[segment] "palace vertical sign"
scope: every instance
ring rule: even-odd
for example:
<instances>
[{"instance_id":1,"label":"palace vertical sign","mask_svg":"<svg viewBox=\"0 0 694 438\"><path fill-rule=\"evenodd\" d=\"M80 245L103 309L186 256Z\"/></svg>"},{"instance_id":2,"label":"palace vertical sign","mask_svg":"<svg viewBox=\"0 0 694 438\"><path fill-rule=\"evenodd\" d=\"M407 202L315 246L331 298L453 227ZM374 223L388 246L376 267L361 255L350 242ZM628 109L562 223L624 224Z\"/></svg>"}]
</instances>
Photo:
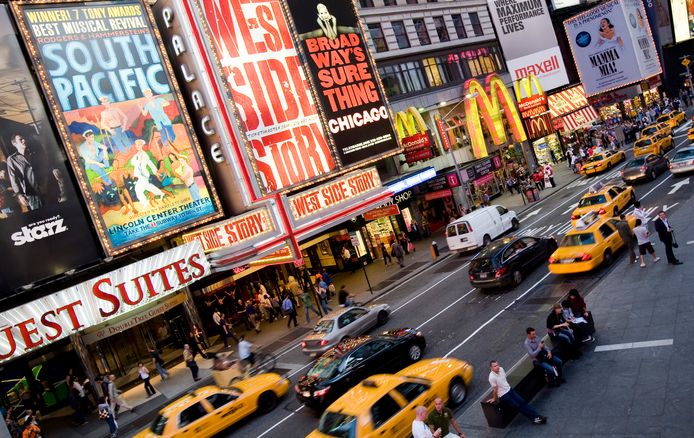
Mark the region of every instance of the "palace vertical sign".
<instances>
[{"instance_id":1,"label":"palace vertical sign","mask_svg":"<svg viewBox=\"0 0 694 438\"><path fill-rule=\"evenodd\" d=\"M367 49L353 2L349 0L287 0L286 4L292 19L301 49L311 74L312 85L321 104L326 123L333 140L341 165L346 167L398 152L399 147L391 122L386 100L373 62Z\"/></svg>"}]
</instances>

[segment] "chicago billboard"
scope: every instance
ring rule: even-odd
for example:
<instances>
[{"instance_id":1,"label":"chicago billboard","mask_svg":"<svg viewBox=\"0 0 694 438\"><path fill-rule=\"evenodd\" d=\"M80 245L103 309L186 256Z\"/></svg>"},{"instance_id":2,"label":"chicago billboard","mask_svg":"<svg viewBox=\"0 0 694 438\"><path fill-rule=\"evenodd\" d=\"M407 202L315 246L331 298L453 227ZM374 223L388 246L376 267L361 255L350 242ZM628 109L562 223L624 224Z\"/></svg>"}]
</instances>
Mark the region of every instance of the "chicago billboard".
<instances>
[{"instance_id":1,"label":"chicago billboard","mask_svg":"<svg viewBox=\"0 0 694 438\"><path fill-rule=\"evenodd\" d=\"M661 73L662 71L649 26L641 0L611 0L564 21L564 25L576 65L587 95L590 96L628 85Z\"/></svg>"},{"instance_id":2,"label":"chicago billboard","mask_svg":"<svg viewBox=\"0 0 694 438\"><path fill-rule=\"evenodd\" d=\"M210 220L221 215L219 200L209 181L208 171L186 114L167 59L162 57L162 47L156 30L151 27L152 16L139 0L62 3L28 0L11 3L23 36L28 44L76 173L103 245L109 254L116 254L178 231Z\"/></svg>"},{"instance_id":3,"label":"chicago billboard","mask_svg":"<svg viewBox=\"0 0 694 438\"><path fill-rule=\"evenodd\" d=\"M0 39L2 46L0 53L0 87L3 105L0 117L0 252L3 256L0 265L0 289L3 295L19 287L40 281L77 267L98 261L101 252L89 226L89 220L81 203L70 173L65 165L65 159L45 111L38 88L23 54L6 5L0 5Z\"/></svg>"},{"instance_id":4,"label":"chicago billboard","mask_svg":"<svg viewBox=\"0 0 694 438\"><path fill-rule=\"evenodd\" d=\"M502 46L510 75L514 81L530 74L536 75L541 82L544 89L549 90L559 87L568 83L568 78L553 28L545 0L488 0L488 6Z\"/></svg>"},{"instance_id":5,"label":"chicago billboard","mask_svg":"<svg viewBox=\"0 0 694 438\"><path fill-rule=\"evenodd\" d=\"M390 114L378 74L365 42L354 3L350 0L287 0L285 4L290 13L304 59L311 73L310 77L341 165L346 167L400 151L390 118Z\"/></svg>"}]
</instances>

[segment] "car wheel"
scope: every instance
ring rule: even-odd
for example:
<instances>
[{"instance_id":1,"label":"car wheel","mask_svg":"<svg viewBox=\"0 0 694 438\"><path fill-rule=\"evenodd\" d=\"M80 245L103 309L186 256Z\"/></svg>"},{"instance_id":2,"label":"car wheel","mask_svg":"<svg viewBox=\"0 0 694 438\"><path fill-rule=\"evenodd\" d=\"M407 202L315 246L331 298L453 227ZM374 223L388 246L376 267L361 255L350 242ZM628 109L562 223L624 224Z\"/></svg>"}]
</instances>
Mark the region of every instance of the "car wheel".
<instances>
[{"instance_id":1,"label":"car wheel","mask_svg":"<svg viewBox=\"0 0 694 438\"><path fill-rule=\"evenodd\" d=\"M460 377L456 377L452 379L449 385L449 405L453 406L453 407L461 405L467 397L467 389L465 384Z\"/></svg>"},{"instance_id":2,"label":"car wheel","mask_svg":"<svg viewBox=\"0 0 694 438\"><path fill-rule=\"evenodd\" d=\"M383 325L388 321L389 317L388 313L384 310L381 310L378 314L377 319L378 325Z\"/></svg>"},{"instance_id":3,"label":"car wheel","mask_svg":"<svg viewBox=\"0 0 694 438\"><path fill-rule=\"evenodd\" d=\"M519 221L515 218L511 220L512 230L518 230L519 226Z\"/></svg>"},{"instance_id":4,"label":"car wheel","mask_svg":"<svg viewBox=\"0 0 694 438\"><path fill-rule=\"evenodd\" d=\"M483 238L483 247L484 247L488 246L491 242L492 241L491 237L487 234L485 234Z\"/></svg>"},{"instance_id":5,"label":"car wheel","mask_svg":"<svg viewBox=\"0 0 694 438\"><path fill-rule=\"evenodd\" d=\"M268 391L261 394L258 400L258 411L261 413L267 413L273 410L277 404L277 397L275 393L271 391Z\"/></svg>"},{"instance_id":6,"label":"car wheel","mask_svg":"<svg viewBox=\"0 0 694 438\"><path fill-rule=\"evenodd\" d=\"M633 204L636 200L635 194L636 193L632 192L630 198L630 203Z\"/></svg>"},{"instance_id":7,"label":"car wheel","mask_svg":"<svg viewBox=\"0 0 694 438\"><path fill-rule=\"evenodd\" d=\"M416 362L421 359L422 355L422 349L419 345L415 344L411 346L410 347L408 351L408 357L411 362Z\"/></svg>"},{"instance_id":8,"label":"car wheel","mask_svg":"<svg viewBox=\"0 0 694 438\"><path fill-rule=\"evenodd\" d=\"M657 177L657 175L655 169L652 169L650 173L650 178L651 180L655 180Z\"/></svg>"},{"instance_id":9,"label":"car wheel","mask_svg":"<svg viewBox=\"0 0 694 438\"><path fill-rule=\"evenodd\" d=\"M609 266L612 264L613 258L612 254L610 250L606 250L603 256L603 262L604 266Z\"/></svg>"},{"instance_id":10,"label":"car wheel","mask_svg":"<svg viewBox=\"0 0 694 438\"><path fill-rule=\"evenodd\" d=\"M608 162L607 166L607 170L610 170L612 167L612 163L610 162Z\"/></svg>"},{"instance_id":11,"label":"car wheel","mask_svg":"<svg viewBox=\"0 0 694 438\"><path fill-rule=\"evenodd\" d=\"M517 270L513 272L513 282L515 286L519 286L523 279L523 276L521 272Z\"/></svg>"}]
</instances>

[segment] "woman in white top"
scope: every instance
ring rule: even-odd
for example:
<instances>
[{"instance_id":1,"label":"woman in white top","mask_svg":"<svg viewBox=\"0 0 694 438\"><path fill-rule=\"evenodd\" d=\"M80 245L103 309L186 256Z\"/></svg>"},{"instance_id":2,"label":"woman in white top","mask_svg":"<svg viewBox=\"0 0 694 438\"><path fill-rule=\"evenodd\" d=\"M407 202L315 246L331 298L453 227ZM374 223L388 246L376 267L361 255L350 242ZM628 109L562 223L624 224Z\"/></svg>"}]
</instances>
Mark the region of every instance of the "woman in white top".
<instances>
[{"instance_id":1,"label":"woman in white top","mask_svg":"<svg viewBox=\"0 0 694 438\"><path fill-rule=\"evenodd\" d=\"M154 388L150 382L150 375L148 370L146 366L141 362L138 365L139 369L138 370L139 375L144 384L144 387L147 393L147 399L156 393Z\"/></svg>"}]
</instances>

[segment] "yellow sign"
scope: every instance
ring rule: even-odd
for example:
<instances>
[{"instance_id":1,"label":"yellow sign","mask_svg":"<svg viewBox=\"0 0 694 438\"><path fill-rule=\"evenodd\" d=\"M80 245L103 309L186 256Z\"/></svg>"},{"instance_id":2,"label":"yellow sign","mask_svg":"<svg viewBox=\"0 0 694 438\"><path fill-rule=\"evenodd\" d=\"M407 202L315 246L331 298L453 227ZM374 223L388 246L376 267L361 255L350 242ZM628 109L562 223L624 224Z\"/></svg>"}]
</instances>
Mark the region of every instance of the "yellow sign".
<instances>
[{"instance_id":1,"label":"yellow sign","mask_svg":"<svg viewBox=\"0 0 694 438\"><path fill-rule=\"evenodd\" d=\"M466 100L465 106L467 130L471 141L474 157L481 158L488 156L484 135L481 124L480 111L480 106L485 123L494 144L499 145L507 143L506 130L501 115L502 108L514 138L518 143L527 139L519 113L510 94L502 79L496 74L487 75L486 85L489 90L489 95L484 86L476 79L469 79L464 86L464 91L467 95L476 93L476 97Z\"/></svg>"},{"instance_id":2,"label":"yellow sign","mask_svg":"<svg viewBox=\"0 0 694 438\"><path fill-rule=\"evenodd\" d=\"M688 58L684 58L681 63L685 68L688 67L691 62L692 61Z\"/></svg>"},{"instance_id":3,"label":"yellow sign","mask_svg":"<svg viewBox=\"0 0 694 438\"><path fill-rule=\"evenodd\" d=\"M533 73L527 76L514 81L514 88L516 99L519 103L523 98L529 98L536 95L543 95L544 93L540 83L538 79ZM533 84L535 90L533 92Z\"/></svg>"},{"instance_id":4,"label":"yellow sign","mask_svg":"<svg viewBox=\"0 0 694 438\"><path fill-rule=\"evenodd\" d=\"M395 125L397 134L400 141L401 139L425 132L428 130L427 126L417 109L413 107L409 107L404 111L400 111L395 114Z\"/></svg>"}]
</instances>

